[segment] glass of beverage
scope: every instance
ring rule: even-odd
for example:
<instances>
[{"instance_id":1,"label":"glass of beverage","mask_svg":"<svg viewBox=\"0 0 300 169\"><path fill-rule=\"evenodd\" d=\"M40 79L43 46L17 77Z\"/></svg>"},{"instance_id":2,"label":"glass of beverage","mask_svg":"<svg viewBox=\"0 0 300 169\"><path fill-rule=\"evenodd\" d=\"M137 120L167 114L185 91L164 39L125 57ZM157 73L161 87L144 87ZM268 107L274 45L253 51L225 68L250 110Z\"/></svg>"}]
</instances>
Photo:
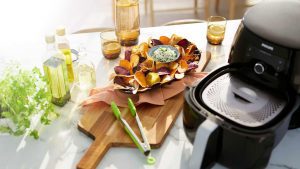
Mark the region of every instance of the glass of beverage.
<instances>
[{"instance_id":1,"label":"glass of beverage","mask_svg":"<svg viewBox=\"0 0 300 169\"><path fill-rule=\"evenodd\" d=\"M109 31L105 31L101 32L100 36L101 40L101 44L102 54L103 54L105 58L110 59L114 59L118 58L121 52L121 46L117 39L116 35L114 31L108 30Z\"/></svg>"},{"instance_id":2,"label":"glass of beverage","mask_svg":"<svg viewBox=\"0 0 300 169\"><path fill-rule=\"evenodd\" d=\"M207 40L210 44L217 45L221 44L224 38L226 25L226 18L225 18L221 16L211 16L208 18L207 29Z\"/></svg>"},{"instance_id":3,"label":"glass of beverage","mask_svg":"<svg viewBox=\"0 0 300 169\"><path fill-rule=\"evenodd\" d=\"M137 44L140 33L140 26L139 5L139 1L137 0L116 0L116 5L115 26L116 34L121 45L124 46L132 46Z\"/></svg>"}]
</instances>

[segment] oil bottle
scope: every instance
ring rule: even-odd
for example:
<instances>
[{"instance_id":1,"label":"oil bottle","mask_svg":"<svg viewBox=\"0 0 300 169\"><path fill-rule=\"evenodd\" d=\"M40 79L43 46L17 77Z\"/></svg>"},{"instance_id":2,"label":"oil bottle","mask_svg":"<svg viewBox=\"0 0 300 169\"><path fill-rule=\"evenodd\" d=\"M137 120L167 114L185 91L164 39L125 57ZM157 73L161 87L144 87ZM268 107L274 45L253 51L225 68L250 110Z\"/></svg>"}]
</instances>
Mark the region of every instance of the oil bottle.
<instances>
[{"instance_id":1,"label":"oil bottle","mask_svg":"<svg viewBox=\"0 0 300 169\"><path fill-rule=\"evenodd\" d=\"M72 56L70 47L69 42L66 36L66 31L64 27L60 27L56 29L56 41L57 47L65 56L65 62L67 67L68 79L70 83L73 83L74 81L74 73L73 69Z\"/></svg>"},{"instance_id":2,"label":"oil bottle","mask_svg":"<svg viewBox=\"0 0 300 169\"><path fill-rule=\"evenodd\" d=\"M78 83L81 90L88 90L90 89L96 85L96 77L94 64L92 62L88 57L86 50L84 47L80 47L78 55L79 59L78 63L77 70Z\"/></svg>"},{"instance_id":3,"label":"oil bottle","mask_svg":"<svg viewBox=\"0 0 300 169\"><path fill-rule=\"evenodd\" d=\"M55 36L53 35L46 35L45 39L47 46L47 53L43 60L45 60L43 63L43 67L48 87L51 92L52 96L52 101L55 105L62 106L66 104L70 99L70 90L69 86L67 70L65 62L66 61L62 59L65 57L60 51L56 49L55 42Z\"/></svg>"}]
</instances>

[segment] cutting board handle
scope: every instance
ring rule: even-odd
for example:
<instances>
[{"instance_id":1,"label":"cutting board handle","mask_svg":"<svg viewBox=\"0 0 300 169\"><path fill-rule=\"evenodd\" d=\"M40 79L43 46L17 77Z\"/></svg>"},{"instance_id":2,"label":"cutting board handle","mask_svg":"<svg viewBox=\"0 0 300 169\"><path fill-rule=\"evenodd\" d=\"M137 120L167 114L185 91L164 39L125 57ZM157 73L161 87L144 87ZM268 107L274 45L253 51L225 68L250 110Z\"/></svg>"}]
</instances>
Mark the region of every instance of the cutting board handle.
<instances>
[{"instance_id":1,"label":"cutting board handle","mask_svg":"<svg viewBox=\"0 0 300 169\"><path fill-rule=\"evenodd\" d=\"M77 169L95 169L99 163L111 146L111 142L109 141L110 140L98 138L100 139L96 139L91 145L80 161L77 165Z\"/></svg>"}]
</instances>

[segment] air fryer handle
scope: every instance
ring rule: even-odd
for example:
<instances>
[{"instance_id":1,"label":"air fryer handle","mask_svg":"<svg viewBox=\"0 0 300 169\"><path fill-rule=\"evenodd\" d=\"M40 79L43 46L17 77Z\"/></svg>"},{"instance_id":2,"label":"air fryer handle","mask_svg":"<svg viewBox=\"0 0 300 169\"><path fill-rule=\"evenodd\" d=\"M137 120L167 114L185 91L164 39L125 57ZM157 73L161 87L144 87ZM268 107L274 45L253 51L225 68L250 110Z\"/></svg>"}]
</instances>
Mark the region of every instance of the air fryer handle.
<instances>
[{"instance_id":1,"label":"air fryer handle","mask_svg":"<svg viewBox=\"0 0 300 169\"><path fill-rule=\"evenodd\" d=\"M210 137L219 126L214 122L209 119L207 119L198 127L195 138L193 145L194 144L192 155L192 156L189 163L189 169L197 169L204 168L203 164L204 162L204 156L208 145L208 141ZM214 140L214 149L216 149L217 145L217 140ZM211 143L210 141L209 145Z\"/></svg>"}]
</instances>

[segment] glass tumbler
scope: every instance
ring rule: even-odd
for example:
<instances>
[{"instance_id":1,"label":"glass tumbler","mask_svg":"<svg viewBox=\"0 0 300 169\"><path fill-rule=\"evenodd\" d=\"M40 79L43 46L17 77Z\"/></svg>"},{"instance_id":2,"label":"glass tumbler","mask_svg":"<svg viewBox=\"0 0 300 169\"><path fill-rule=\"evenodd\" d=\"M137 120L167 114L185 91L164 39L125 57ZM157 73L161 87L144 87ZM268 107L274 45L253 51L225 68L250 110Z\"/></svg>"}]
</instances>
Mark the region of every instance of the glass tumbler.
<instances>
[{"instance_id":1,"label":"glass tumbler","mask_svg":"<svg viewBox=\"0 0 300 169\"><path fill-rule=\"evenodd\" d=\"M115 0L116 7L115 22L115 28L116 34L121 45L124 46L132 46L137 44L140 33L140 22L139 5L139 1L137 0Z\"/></svg>"},{"instance_id":2,"label":"glass tumbler","mask_svg":"<svg viewBox=\"0 0 300 169\"><path fill-rule=\"evenodd\" d=\"M207 27L207 39L208 43L215 45L217 45L221 44L224 38L226 26L226 18L225 18L221 16L211 16L208 18Z\"/></svg>"},{"instance_id":3,"label":"glass tumbler","mask_svg":"<svg viewBox=\"0 0 300 169\"><path fill-rule=\"evenodd\" d=\"M104 31L100 33L101 45L102 53L106 59L114 59L118 58L121 52L121 46L117 39L115 32L116 31L107 30L109 31Z\"/></svg>"}]
</instances>

